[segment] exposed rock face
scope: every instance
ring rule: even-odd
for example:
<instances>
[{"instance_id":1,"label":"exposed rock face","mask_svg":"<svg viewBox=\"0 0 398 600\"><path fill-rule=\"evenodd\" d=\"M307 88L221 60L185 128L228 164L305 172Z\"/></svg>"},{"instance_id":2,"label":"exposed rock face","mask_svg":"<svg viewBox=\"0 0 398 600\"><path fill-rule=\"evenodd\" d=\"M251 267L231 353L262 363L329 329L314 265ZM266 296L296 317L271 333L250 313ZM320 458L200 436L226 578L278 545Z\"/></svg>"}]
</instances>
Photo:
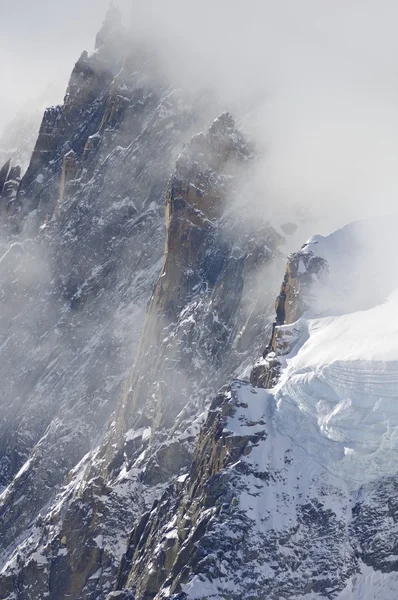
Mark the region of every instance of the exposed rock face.
<instances>
[{"instance_id":1,"label":"exposed rock face","mask_svg":"<svg viewBox=\"0 0 398 600\"><path fill-rule=\"evenodd\" d=\"M327 264L323 259L308 252L299 251L289 257L284 280L281 287L281 291L275 306L276 310L277 324L280 325L285 323L289 324L295 322L303 313L306 309L307 305L307 297L311 292L311 286L314 281L314 277L318 277L321 273L327 271Z\"/></svg>"},{"instance_id":2,"label":"exposed rock face","mask_svg":"<svg viewBox=\"0 0 398 600\"><path fill-rule=\"evenodd\" d=\"M64 199L66 191L66 187L68 186L69 182L74 180L76 176L77 172L76 155L74 151L70 150L64 157L62 167L59 194L59 198L58 215L60 211L60 206Z\"/></svg>"},{"instance_id":3,"label":"exposed rock face","mask_svg":"<svg viewBox=\"0 0 398 600\"><path fill-rule=\"evenodd\" d=\"M37 209L36 227L52 216L56 205L57 195L55 188L57 184L56 179L62 178L63 158L72 150L79 161L82 157L90 136L99 136L107 128L108 120L106 116L112 109L111 99L121 87L125 92L125 102L130 106L140 98L134 98L134 92L137 92L137 82L128 81L132 70L122 68L128 51L126 44L126 34L121 24L121 18L117 9L110 9L105 20L95 52L91 55L83 52L73 70L67 89L63 105L50 108L45 112L29 166L22 180L14 211L16 214L15 225L18 229L21 225L21 218ZM84 161L80 166L80 175L84 185L92 174L92 169L85 169ZM100 144L96 144L96 158L90 167L98 166ZM112 151L114 139L104 150ZM123 121L121 117L114 125L122 126ZM127 140L131 138L131 132L127 132Z\"/></svg>"},{"instance_id":4,"label":"exposed rock face","mask_svg":"<svg viewBox=\"0 0 398 600\"><path fill-rule=\"evenodd\" d=\"M11 230L11 237L5 240L1 271L3 287L2 330L6 353L1 369L4 396L11 405L0 424L0 472L3 491L0 508L2 555L1 595L12 596L17 589L18 599L45 596L53 600L64 598L104 598L113 587L130 530L175 477L188 470L204 405L217 387L259 352L271 309L253 290L253 277L277 255L280 238L267 223L259 223L257 231L245 226L239 211L226 211L241 179L248 174L253 153L228 114L221 115L205 134L196 135L180 154L172 179L166 184L183 141L201 128L203 101L173 88L158 74L152 58L135 49L123 57L107 50L109 30L93 56L82 55L74 70L63 106L46 111L32 159L3 227ZM144 324L145 305L150 300L144 332L124 394L121 390ZM116 418L98 449L94 448L105 434L108 417L116 407ZM164 196L166 191L166 229L164 225ZM24 345L27 334L31 347Z\"/></svg>"},{"instance_id":5,"label":"exposed rock face","mask_svg":"<svg viewBox=\"0 0 398 600\"><path fill-rule=\"evenodd\" d=\"M191 138L191 130L202 126L193 100L158 80L153 88L148 74L153 64L134 49L120 72L123 55L112 65L107 53L105 67L97 70L102 49L91 57L85 57L72 78L81 77L82 86L88 85L87 93L71 85L64 106L46 111L32 161L13 200L13 218L3 217L3 232L12 234L1 239L1 275L2 403L0 427L0 485L4 490L0 506L2 565L26 536L39 539L35 519L57 493L68 472L102 437L109 417L120 397L142 329L146 306L159 273L164 249L164 195L170 173L183 141ZM49 583L34 559L20 580L26 597L32 597L26 580ZM56 216L53 211L57 205L64 158L71 148L77 157L65 167L63 199ZM10 574L12 590L20 583L11 566L0 586L2 596ZM123 85L123 112L114 111L115 90ZM50 515L42 530L44 540L53 534ZM83 160L84 150L92 137L99 140ZM67 523L75 523L81 515L74 504L71 518ZM18 549L14 557L20 567ZM107 118L113 111L115 122ZM36 597L46 594L43 587Z\"/></svg>"},{"instance_id":6,"label":"exposed rock face","mask_svg":"<svg viewBox=\"0 0 398 600\"><path fill-rule=\"evenodd\" d=\"M120 11L111 3L102 26L96 37L95 44L95 49L98 50L104 49L112 60L114 54L119 57L120 53L120 49L126 42L125 38L126 36L122 23L122 19Z\"/></svg>"},{"instance_id":7,"label":"exposed rock face","mask_svg":"<svg viewBox=\"0 0 398 600\"><path fill-rule=\"evenodd\" d=\"M222 248L218 251L219 256L212 257L213 248L217 243L216 236L220 237L217 221L223 213L228 192L233 193L232 181L244 162L250 160L250 151L235 126L232 116L226 113L220 116L213 124L206 135L200 134L194 137L178 159L176 169L170 183L166 201L166 242L164 267L153 297L153 310L162 311L166 314L173 314L185 305L189 291L197 286L213 285L217 279L224 257L220 256Z\"/></svg>"},{"instance_id":8,"label":"exposed rock face","mask_svg":"<svg viewBox=\"0 0 398 600\"><path fill-rule=\"evenodd\" d=\"M345 587L347 580L358 568L354 549L350 544L350 533L346 523L349 514L348 499L337 480L330 479L319 467L307 475L300 469L301 451L275 430L272 421L272 399L262 390L256 390L245 382L234 382L228 390L216 398L200 435L189 475L175 482L132 533L127 554L122 564L118 580L118 589L132 590L136 599L195 598L202 600L217 597L233 599L300 598L312 593L319 597L332 598ZM331 496L335 504L331 509Z\"/></svg>"},{"instance_id":9,"label":"exposed rock face","mask_svg":"<svg viewBox=\"0 0 398 600\"><path fill-rule=\"evenodd\" d=\"M311 295L312 285L321 277L327 275L328 266L325 260L304 249L289 256L283 282L278 296L275 302L275 319L270 341L263 353L263 358L255 363L251 372L250 381L255 387L271 388L275 385L278 379L280 368L280 362L277 358L289 353L296 338L295 328L284 327L280 326L292 324L300 318L308 307Z\"/></svg>"},{"instance_id":10,"label":"exposed rock face","mask_svg":"<svg viewBox=\"0 0 398 600\"><path fill-rule=\"evenodd\" d=\"M21 182L21 169L18 165L13 167L10 167L5 179L0 196L1 198L1 203L4 208L3 213L7 215L12 211L12 207L15 202L17 195L18 190Z\"/></svg>"},{"instance_id":11,"label":"exposed rock face","mask_svg":"<svg viewBox=\"0 0 398 600\"><path fill-rule=\"evenodd\" d=\"M160 74L152 56L139 49L127 50L118 12L112 8L97 39L95 55L83 54L75 67L63 105L46 111L30 166L23 179L7 163L0 173L3 197L7 194L7 211L2 211L0 320L2 400L0 427L0 597L9 600L155 600L253 600L278 599L345 600L364 568L393 577L398 568L395 538L397 514L395 478L384 479L357 490L329 471L278 428L273 391L283 359L298 339L294 323L306 310L313 282L327 273L327 263L307 250L289 256L286 274L274 308L270 265L280 267L279 236L267 222L247 223L236 201L242 181L249 177L255 154L229 113L222 113L204 133L191 135L203 128L202 100L176 89ZM254 364L250 382L235 378L258 357L266 336L272 338L263 359ZM275 307L276 318L272 332L268 323ZM295 228L289 222L285 228L287 235Z\"/></svg>"},{"instance_id":12,"label":"exposed rock face","mask_svg":"<svg viewBox=\"0 0 398 600\"><path fill-rule=\"evenodd\" d=\"M132 531L127 551L121 565L115 590L108 598L151 600L208 600L213 597L234 600L264 600L270 598L305 599L331 599L362 598L366 590L380 599L387 600L398 588L398 567L396 545L396 478L385 477L356 489L355 481L348 481L333 473L303 447L282 431L276 418L276 396L266 390L253 387L247 382L236 380L213 401L198 438L189 472L174 480ZM312 254L304 264L309 270L303 281L304 298L294 295L296 306L306 307L312 284L329 269L324 259L315 261ZM277 325L273 335L275 360L290 352L297 339L297 332L293 325ZM276 382L269 379L259 387L271 387ZM292 281L288 275L284 281L285 290Z\"/></svg>"},{"instance_id":13,"label":"exposed rock face","mask_svg":"<svg viewBox=\"0 0 398 600\"><path fill-rule=\"evenodd\" d=\"M188 161L194 169L187 170L183 187L188 190L196 174L206 173L212 180L212 203L205 195L196 201L196 218L206 222L212 220L212 227L198 228L191 206L181 197L180 212L167 210L166 266L173 251L176 258L180 248L186 250L180 269L163 269L149 306L146 324L134 367L128 381L118 417L99 450L80 467L66 492L55 504L28 543L27 561L37 578L33 556L39 548L45 565L40 571L47 592L54 600L62 597L102 598L115 583L122 549L127 545L128 530L163 492L172 478L186 472L190 464L206 396L248 356L245 345L240 351L233 341L249 320L262 319L260 330L264 329L267 313L256 314L257 306L252 306L249 319L246 307L245 289L254 271L274 258L279 237L265 223L256 235L241 231L231 239L221 234L219 219L233 182L230 175L226 187L224 174L232 167L232 161L247 161L249 157L246 144L236 129L230 116L224 115L215 122L206 135L205 152L198 163L195 159L196 140L189 144L177 162L176 173L181 174L181 160ZM62 559L50 561L50 548L68 539ZM214 144L213 135L223 137L229 150L224 156L220 155L220 143ZM215 268L208 270L209 253L222 256ZM51 584L56 573L62 573L62 593ZM253 326L250 348L257 348L262 336L255 340L258 330ZM199 233L203 246L183 245L183 239L196 240ZM17 575L9 568L9 575L18 581L26 576L25 570ZM171 202L174 176L171 181L165 206ZM84 570L79 560L71 562L71 555L84 557ZM78 526L80 542L69 535ZM216 171L212 165L217 152ZM101 539L101 553L98 552L98 539ZM173 287L165 280L173 278ZM173 220L179 221L173 230ZM174 236L181 235L180 243Z\"/></svg>"},{"instance_id":14,"label":"exposed rock face","mask_svg":"<svg viewBox=\"0 0 398 600\"><path fill-rule=\"evenodd\" d=\"M260 439L266 436L265 432L259 433L253 429L253 435L234 436L225 430L227 419L234 414L239 401L235 395L233 401L225 400L231 397L229 392L218 395L211 405L209 415L198 440L190 473L180 478L172 487L167 489L162 498L153 507L151 513L147 513L132 534L129 543L129 548L122 562L117 584L118 588L130 588L138 598L147 598L162 597L161 590L167 590L172 595L181 592L181 584L188 582L194 572L200 571L200 565L210 549L204 539L212 521L220 519L227 508L230 516L236 506L236 497L231 493L229 477L225 472L244 455L250 453L252 444L257 445ZM208 556L206 572L212 567L217 568L218 559ZM223 552L221 540L215 540L213 551L221 556ZM146 560L151 556L152 568L148 570Z\"/></svg>"},{"instance_id":15,"label":"exposed rock face","mask_svg":"<svg viewBox=\"0 0 398 600\"><path fill-rule=\"evenodd\" d=\"M221 385L227 375L243 361L244 355L234 351L234 339L244 326L247 316L241 309L244 289L250 274L273 258L279 238L267 224L263 224L257 236L245 234L243 225L238 233L233 233L233 217L221 219L228 199L237 185L237 174L250 160L251 153L246 143L236 128L231 115L225 114L214 122L206 134L196 135L177 160L176 170L170 182L166 200L166 241L164 265L149 306L147 323L124 402L122 432L128 431L131 427L161 425L171 428L178 413L186 404L188 398L204 392L208 385ZM263 318L269 312L262 310Z\"/></svg>"},{"instance_id":16,"label":"exposed rock face","mask_svg":"<svg viewBox=\"0 0 398 600\"><path fill-rule=\"evenodd\" d=\"M39 129L43 114L42 106L47 105L48 100L48 96L54 96L55 91L42 94L34 101L34 105L29 104L12 120L7 124L5 128L0 134L0 165L9 160L14 165L20 165L22 174L26 171L30 161L32 152L36 142Z\"/></svg>"}]
</instances>

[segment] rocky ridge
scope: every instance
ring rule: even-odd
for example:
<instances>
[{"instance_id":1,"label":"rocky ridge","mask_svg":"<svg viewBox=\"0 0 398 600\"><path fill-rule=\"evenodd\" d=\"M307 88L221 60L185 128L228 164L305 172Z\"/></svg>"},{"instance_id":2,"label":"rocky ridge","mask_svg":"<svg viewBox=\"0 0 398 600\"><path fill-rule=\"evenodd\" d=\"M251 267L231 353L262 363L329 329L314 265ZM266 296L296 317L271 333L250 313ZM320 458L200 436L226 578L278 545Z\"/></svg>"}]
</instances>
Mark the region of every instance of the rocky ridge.
<instances>
[{"instance_id":1,"label":"rocky ridge","mask_svg":"<svg viewBox=\"0 0 398 600\"><path fill-rule=\"evenodd\" d=\"M165 85L152 84L150 59L133 48L130 54L110 55L102 45L92 57L84 55L75 68L64 105L47 111L44 117L32 161L13 198L12 209L3 217L2 298L1 332L4 354L2 365L3 399L8 403L1 420L0 481L4 489L0 512L3 551L5 558L57 491L67 473L102 436L131 364L131 354L138 341L146 306L160 269L164 243L163 216L164 191L169 174L182 142L197 122L197 112L187 97ZM115 118L115 100L123 87L125 110ZM76 156L76 171L62 169L72 151ZM75 78L82 78L80 89Z\"/></svg>"},{"instance_id":2,"label":"rocky ridge","mask_svg":"<svg viewBox=\"0 0 398 600\"><path fill-rule=\"evenodd\" d=\"M46 593L55 598L73 596L98 598L105 594L116 575L120 550L127 541L128 524L133 524L161 493L171 478L180 476L190 464L199 424L191 424L203 410L209 389L218 384L244 360L248 348L237 348L233 341L247 322L266 318L266 313L257 314L253 305L249 314L243 305L245 281L250 281L250 274L274 257L279 238L265 223L258 237L246 233L226 242L217 227L222 209L213 205L226 201L232 175L228 175L228 187L221 166L230 170L232 161L250 159L246 146L229 115L223 115L213 123L204 139L206 151L201 162L195 162L196 138L187 147L177 162L176 174L171 180L166 201L167 226L165 264L149 306L147 320L135 365L128 381L120 412L104 443L92 456L87 457L64 492L28 539L24 552L31 571L15 567L15 555L7 569L8 585L18 585L29 594L40 569L40 577L46 581ZM178 210L175 210L177 176L181 175L181 163L188 161L193 170L188 171L185 199L180 195ZM206 174L212 181L212 187L197 194L194 173L200 180ZM228 312L221 292L228 282L232 293ZM210 252L221 257L211 269L208 264ZM193 356L196 363L188 378L184 373ZM189 200L190 185L195 188L196 208ZM210 336L214 321L221 328L220 335ZM177 269L178 255L183 250L184 268ZM55 571L63 590L51 584ZM188 237L199 236L201 241L199 247ZM234 349L229 356L223 346L228 343ZM212 344L210 348L200 341L206 336ZM54 554L54 544L58 551L58 560L49 560ZM188 263L185 250L188 246L192 253ZM79 540L70 532L79 529ZM38 552L42 555L39 564L34 557ZM212 170L215 163L219 171L219 176ZM207 380L203 377L204 365L207 371ZM172 259L175 268L168 268ZM211 223L205 228L201 222ZM188 238L188 244L180 243Z\"/></svg>"},{"instance_id":3,"label":"rocky ridge","mask_svg":"<svg viewBox=\"0 0 398 600\"><path fill-rule=\"evenodd\" d=\"M25 364L20 377L7 383L13 403L2 424L2 493L0 515L3 550L3 564L0 587L4 597L101 598L112 588L130 529L174 477L188 469L207 397L259 348L269 313L252 289L254 275L275 257L280 237L264 222L255 233L248 227L231 236L234 225L242 216L225 211L230 197L238 191L240 177L247 176L253 152L227 113L215 120L206 134L197 134L181 153L166 196L166 251L163 271L151 299L141 342L124 395L121 390L131 351L141 334L144 308L161 267L164 239L164 193L173 155L189 132L198 127L204 101L173 89L158 76L152 57L136 49L121 54L107 48L115 24L114 13L97 40L97 52L91 56L83 54L75 67L63 106L46 111L30 165L3 221L8 247L2 261L6 315L3 334L9 348L5 372L15 373L15 363ZM97 450L94 443L106 433L105 425L118 397L122 400L114 422ZM31 353L16 343L26 333L33 334ZM11 269L16 256L20 264L17 287ZM69 484L61 487L69 470Z\"/></svg>"},{"instance_id":4,"label":"rocky ridge","mask_svg":"<svg viewBox=\"0 0 398 600\"><path fill-rule=\"evenodd\" d=\"M251 371L250 380L255 387L272 388L277 383L280 372L281 358L289 353L298 337L294 327L281 327L285 325L293 325L305 312L310 306L314 285L328 275L328 263L322 258L317 256L304 245L302 249L288 257L284 278L278 295L275 301L275 319L270 340L264 351L261 359L257 360Z\"/></svg>"},{"instance_id":5,"label":"rocky ridge","mask_svg":"<svg viewBox=\"0 0 398 600\"><path fill-rule=\"evenodd\" d=\"M129 598L186 600L287 598L318 600L322 598L343 600L370 597L382 600L393 598L398 586L396 555L395 477L380 477L360 486L338 474L333 474L318 456L299 444L286 432L279 416L277 374L273 387L263 380L258 388L245 380L236 380L215 398L200 432L189 471L172 483L132 532L128 550L121 564L116 590L109 598L124 600ZM277 323L271 337L272 350L267 349L266 360L271 353L281 368L285 355L292 355L299 338L299 324L282 322L280 301L288 302L286 313L298 318L310 307L316 288L328 281L329 264L311 251L308 244L296 254L289 257L286 274L276 306ZM261 359L253 371L262 363L265 374L269 365ZM298 427L304 423L302 416L296 415Z\"/></svg>"},{"instance_id":6,"label":"rocky ridge","mask_svg":"<svg viewBox=\"0 0 398 600\"><path fill-rule=\"evenodd\" d=\"M397 588L395 477L387 477L355 489L326 468L280 427L275 389L285 358L299 342L297 322L309 305L314 289L328 274L328 263L306 247L289 257L272 327L272 265L280 268L279 236L266 221L253 228L235 202L243 180L249 178L255 151L227 112L204 128L206 102L175 88L161 75L153 56L127 45L118 14L112 8L98 37L94 55L83 54L73 72L64 104L46 112L30 166L20 183L17 178L2 218L4 252L0 261L2 317L1 335L5 350L1 374L5 395L12 405L0 422L0 462L1 468L0 527L2 547L0 597L10 600L50 599L189 600L262 600L266 598L363 600L363 582L371 581L375 599L388 600ZM261 359L250 368L268 337L270 341ZM4 191L10 164L0 171Z\"/></svg>"}]
</instances>

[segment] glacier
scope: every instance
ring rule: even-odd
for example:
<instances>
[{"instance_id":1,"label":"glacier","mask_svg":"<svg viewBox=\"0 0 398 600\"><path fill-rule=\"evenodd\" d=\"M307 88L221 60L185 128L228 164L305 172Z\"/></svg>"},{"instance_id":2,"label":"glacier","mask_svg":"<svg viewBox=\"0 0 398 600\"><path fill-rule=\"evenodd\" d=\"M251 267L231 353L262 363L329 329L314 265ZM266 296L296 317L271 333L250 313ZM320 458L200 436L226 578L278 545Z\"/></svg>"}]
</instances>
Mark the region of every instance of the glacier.
<instances>
[{"instance_id":1,"label":"glacier","mask_svg":"<svg viewBox=\"0 0 398 600\"><path fill-rule=\"evenodd\" d=\"M354 487L383 475L392 475L396 470L398 454L398 275L393 247L397 221L396 214L370 220L355 222L326 237L314 236L302 249L326 260L329 268L327 276L311 285L308 311L294 324L283 326L295 330L297 340L291 352L285 356L285 366L274 392L277 407L275 417L280 429L293 437L314 457Z\"/></svg>"}]
</instances>

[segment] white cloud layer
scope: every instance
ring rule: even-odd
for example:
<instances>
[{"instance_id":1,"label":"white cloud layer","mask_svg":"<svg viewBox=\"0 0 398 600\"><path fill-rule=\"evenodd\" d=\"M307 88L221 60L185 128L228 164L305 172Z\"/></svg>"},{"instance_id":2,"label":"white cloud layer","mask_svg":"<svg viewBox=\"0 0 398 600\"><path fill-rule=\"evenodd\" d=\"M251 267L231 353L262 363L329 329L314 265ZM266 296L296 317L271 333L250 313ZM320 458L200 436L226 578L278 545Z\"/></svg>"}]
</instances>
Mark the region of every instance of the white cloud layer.
<instances>
[{"instance_id":1,"label":"white cloud layer","mask_svg":"<svg viewBox=\"0 0 398 600\"><path fill-rule=\"evenodd\" d=\"M167 67L182 86L193 88L209 87L216 91L222 105L244 119L245 126L267 150L267 160L259 168L258 183L267 191L268 204L298 204L322 214L334 213L330 228L350 219L394 209L398 190L396 167L398 159L398 40L396 34L398 4L390 0L279 0L204 0L197 2L186 0L115 0L125 11L132 10L132 36L149 42L159 49ZM49 96L51 102L61 100L72 66L83 49L91 49L109 0L36 1L18 0L3 7L0 29L3 80L9 93L2 93L0 103L0 127L14 114L18 106L39 93L51 82L62 82Z\"/></svg>"}]
</instances>

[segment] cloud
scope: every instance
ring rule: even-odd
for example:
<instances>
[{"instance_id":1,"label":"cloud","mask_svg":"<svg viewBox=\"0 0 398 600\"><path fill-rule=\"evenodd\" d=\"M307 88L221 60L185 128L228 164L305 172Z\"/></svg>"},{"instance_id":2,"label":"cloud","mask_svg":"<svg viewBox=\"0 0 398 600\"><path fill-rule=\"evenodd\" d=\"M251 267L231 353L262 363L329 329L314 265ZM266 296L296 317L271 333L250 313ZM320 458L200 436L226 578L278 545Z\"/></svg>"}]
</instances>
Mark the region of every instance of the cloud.
<instances>
[{"instance_id":1,"label":"cloud","mask_svg":"<svg viewBox=\"0 0 398 600\"><path fill-rule=\"evenodd\" d=\"M142 3L135 0L132 19L133 35L138 39L146 38L159 49L168 68L179 83L195 89L207 86L216 91L222 105L242 118L245 128L253 134L265 153L265 160L260 162L257 178L264 191L260 210L275 209L278 204L285 213L295 206L307 220L310 216L324 233L347 221L377 212L388 212L394 207L398 189L396 170L398 155L398 41L395 30L398 14L398 5L389 1L380 2L293 0L241 0L194 3L174 0L164 3L154 0Z\"/></svg>"},{"instance_id":2,"label":"cloud","mask_svg":"<svg viewBox=\"0 0 398 600\"><path fill-rule=\"evenodd\" d=\"M263 150L265 160L260 161L256 180L264 195L257 209L274 213L276 207L316 220L324 233L348 220L392 209L398 191L396 172L398 153L398 40L395 29L398 15L398 5L391 0L325 0L321 2L314 0L225 0L194 2L183 0L115 0L127 16L131 9L131 37L137 43L146 42L158 51L177 85L192 89L211 88L218 100L218 105L238 116ZM3 94L0 103L0 128L26 100L42 92L43 88L56 80L60 82L49 96L51 103L61 101L71 69L83 49L91 49L108 5L108 0L53 2L21 0L3 9L0 38L4 47L2 69L12 94Z\"/></svg>"}]
</instances>

